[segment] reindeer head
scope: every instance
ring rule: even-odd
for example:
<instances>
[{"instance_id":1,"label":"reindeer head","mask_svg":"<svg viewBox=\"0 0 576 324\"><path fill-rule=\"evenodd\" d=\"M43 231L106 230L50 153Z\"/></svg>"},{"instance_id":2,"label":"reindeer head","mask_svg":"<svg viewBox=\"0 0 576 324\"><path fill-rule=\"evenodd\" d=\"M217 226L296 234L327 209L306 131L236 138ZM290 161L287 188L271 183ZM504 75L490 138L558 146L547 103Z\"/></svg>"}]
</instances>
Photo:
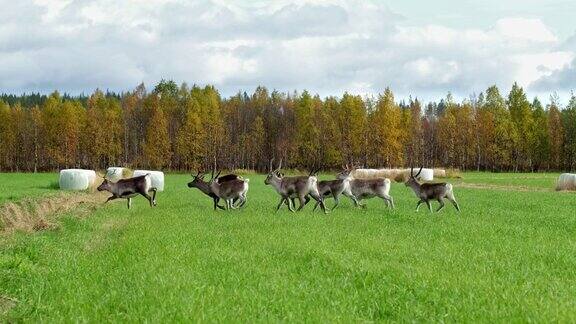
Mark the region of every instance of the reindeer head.
<instances>
[{"instance_id":1,"label":"reindeer head","mask_svg":"<svg viewBox=\"0 0 576 324\"><path fill-rule=\"evenodd\" d=\"M342 171L335 177L340 180L345 180L351 177L351 174L354 169L353 167L349 167L349 166L347 163L345 167L343 167L343 171Z\"/></svg>"},{"instance_id":2,"label":"reindeer head","mask_svg":"<svg viewBox=\"0 0 576 324\"><path fill-rule=\"evenodd\" d=\"M410 172L410 176L408 180L405 183L406 186L409 187L416 185L420 185L420 184L417 179L417 178L420 174L423 168L422 166L416 174L414 174L413 169L413 167L411 167Z\"/></svg>"},{"instance_id":3,"label":"reindeer head","mask_svg":"<svg viewBox=\"0 0 576 324\"><path fill-rule=\"evenodd\" d=\"M199 171L198 171L196 175L192 175L193 178L192 181L187 184L189 188L197 187L199 183L204 183L204 174Z\"/></svg>"},{"instance_id":4,"label":"reindeer head","mask_svg":"<svg viewBox=\"0 0 576 324\"><path fill-rule=\"evenodd\" d=\"M100 184L97 188L98 191L111 191L112 189L112 182L104 177L103 180L102 184Z\"/></svg>"},{"instance_id":5,"label":"reindeer head","mask_svg":"<svg viewBox=\"0 0 576 324\"><path fill-rule=\"evenodd\" d=\"M279 166L274 171L272 167L273 159L270 161L269 172L264 182L267 186L268 185L273 182L272 181L276 180L277 181L282 179L283 175L280 171L282 164L282 160L280 160Z\"/></svg>"}]
</instances>

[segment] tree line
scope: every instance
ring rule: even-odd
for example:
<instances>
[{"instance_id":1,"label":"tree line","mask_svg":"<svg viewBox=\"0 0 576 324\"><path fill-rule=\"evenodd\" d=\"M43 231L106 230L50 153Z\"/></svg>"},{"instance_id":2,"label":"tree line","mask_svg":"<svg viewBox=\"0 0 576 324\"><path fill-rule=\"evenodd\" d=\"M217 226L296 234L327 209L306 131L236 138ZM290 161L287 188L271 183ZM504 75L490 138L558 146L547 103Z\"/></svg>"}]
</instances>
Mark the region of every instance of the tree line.
<instances>
[{"instance_id":1,"label":"tree line","mask_svg":"<svg viewBox=\"0 0 576 324\"><path fill-rule=\"evenodd\" d=\"M545 104L536 98L530 102L523 88L515 84L505 98L495 85L467 100L456 102L450 94L440 101L424 104L417 99L398 102L389 88L373 99L345 93L340 97L321 97L308 92L296 93L271 92L264 87L258 87L252 94L240 93L224 99L213 86L190 86L162 80L150 93L142 83L134 91L118 94L97 90L89 96L49 95L0 95L0 171L44 171L75 167L97 169L113 166L177 170L211 169L216 162L218 168L266 170L271 159L282 160L285 167L307 169L317 168L336 169L347 163L377 168L416 165L435 166L467 170L524 171L574 170L576 166L576 95L563 108L555 95Z\"/></svg>"}]
</instances>

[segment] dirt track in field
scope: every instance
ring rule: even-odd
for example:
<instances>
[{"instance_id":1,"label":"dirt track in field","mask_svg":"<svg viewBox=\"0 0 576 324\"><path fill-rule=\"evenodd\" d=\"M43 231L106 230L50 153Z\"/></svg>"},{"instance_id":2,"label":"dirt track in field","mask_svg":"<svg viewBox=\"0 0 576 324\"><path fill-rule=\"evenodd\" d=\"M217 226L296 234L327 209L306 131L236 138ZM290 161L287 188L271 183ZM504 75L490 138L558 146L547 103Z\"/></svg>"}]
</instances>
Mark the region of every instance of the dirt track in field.
<instances>
[{"instance_id":1,"label":"dirt track in field","mask_svg":"<svg viewBox=\"0 0 576 324\"><path fill-rule=\"evenodd\" d=\"M63 192L53 196L37 198L28 198L13 202L8 202L0 206L0 233L18 231L33 232L57 227L54 216L73 211L80 216L88 214L98 208L105 200L105 194L101 193L77 193Z\"/></svg>"},{"instance_id":2,"label":"dirt track in field","mask_svg":"<svg viewBox=\"0 0 576 324\"><path fill-rule=\"evenodd\" d=\"M510 185L499 185L491 184L469 183L459 183L454 185L455 187L460 188L480 189L493 190L507 190L527 192L551 192L555 190L551 189L526 186Z\"/></svg>"}]
</instances>

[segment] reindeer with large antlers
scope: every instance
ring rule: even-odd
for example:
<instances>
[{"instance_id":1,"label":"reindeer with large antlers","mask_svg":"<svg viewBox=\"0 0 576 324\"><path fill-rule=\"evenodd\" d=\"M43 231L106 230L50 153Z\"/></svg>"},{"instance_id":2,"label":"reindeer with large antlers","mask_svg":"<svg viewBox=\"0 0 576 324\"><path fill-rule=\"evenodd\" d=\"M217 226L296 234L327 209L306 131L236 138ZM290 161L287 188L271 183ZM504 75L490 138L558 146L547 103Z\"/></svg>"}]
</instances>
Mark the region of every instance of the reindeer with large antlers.
<instances>
[{"instance_id":1,"label":"reindeer with large antlers","mask_svg":"<svg viewBox=\"0 0 576 324\"><path fill-rule=\"evenodd\" d=\"M420 199L417 204L416 211L418 211L421 204L425 202L432 213L432 208L429 200L436 200L440 203L440 207L437 210L438 213L445 205L444 198L448 199L453 204L457 211L461 211L453 193L453 186L449 183L419 183L417 179L423 168L422 166L415 175L413 171L413 167L410 168L410 178L405 183L406 186L411 188L419 199Z\"/></svg>"},{"instance_id":2,"label":"reindeer with large antlers","mask_svg":"<svg viewBox=\"0 0 576 324\"><path fill-rule=\"evenodd\" d=\"M217 208L224 210L225 208L218 204L220 199L212 190L208 181L204 181L204 174L198 171L196 175L192 174L193 180L187 184L189 188L196 188L213 199L214 207L214 211ZM228 182L228 181L240 179L238 175L233 174L229 174L224 176L216 178L218 183Z\"/></svg>"},{"instance_id":3,"label":"reindeer with large antlers","mask_svg":"<svg viewBox=\"0 0 576 324\"><path fill-rule=\"evenodd\" d=\"M307 196L309 195L319 203L324 213L327 213L322 197L318 191L317 184L317 178L312 171L309 176L284 177L280 172L282 164L282 159L275 170L272 169L272 161L270 161L270 170L265 181L265 185L271 185L277 191L281 198L276 210L278 211L282 204L286 203L290 211L295 212L293 206L292 198L296 198L300 200L300 205L297 211L301 210L307 202Z\"/></svg>"}]
</instances>

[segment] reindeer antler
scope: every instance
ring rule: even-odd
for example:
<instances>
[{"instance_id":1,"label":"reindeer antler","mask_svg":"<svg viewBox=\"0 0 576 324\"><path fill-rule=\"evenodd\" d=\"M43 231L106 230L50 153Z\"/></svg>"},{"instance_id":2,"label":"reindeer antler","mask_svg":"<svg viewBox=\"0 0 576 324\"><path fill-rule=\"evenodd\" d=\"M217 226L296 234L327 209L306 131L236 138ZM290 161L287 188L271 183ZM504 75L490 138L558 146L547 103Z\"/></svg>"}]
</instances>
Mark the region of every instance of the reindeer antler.
<instances>
[{"instance_id":1,"label":"reindeer antler","mask_svg":"<svg viewBox=\"0 0 576 324\"><path fill-rule=\"evenodd\" d=\"M421 167L420 168L417 174L414 176L415 178L419 176L423 168L423 166Z\"/></svg>"}]
</instances>

